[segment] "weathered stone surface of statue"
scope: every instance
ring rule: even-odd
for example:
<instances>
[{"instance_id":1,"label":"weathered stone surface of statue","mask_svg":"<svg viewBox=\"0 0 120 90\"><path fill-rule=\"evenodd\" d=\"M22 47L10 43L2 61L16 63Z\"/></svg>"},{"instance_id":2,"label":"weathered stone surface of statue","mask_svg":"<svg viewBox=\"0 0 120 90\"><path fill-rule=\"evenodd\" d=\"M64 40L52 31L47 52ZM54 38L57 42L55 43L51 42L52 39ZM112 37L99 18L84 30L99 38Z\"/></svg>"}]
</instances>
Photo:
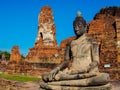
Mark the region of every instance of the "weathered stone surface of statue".
<instances>
[{"instance_id":1,"label":"weathered stone surface of statue","mask_svg":"<svg viewBox=\"0 0 120 90\"><path fill-rule=\"evenodd\" d=\"M43 8L41 9L40 14L38 18L38 30L37 37L35 42L35 46L32 48L30 50L28 54L26 59L30 61L28 62L40 62L49 61L54 59L56 54L58 54L58 47L56 39L56 28L54 23L54 19L51 7L47 6L43 6L45 7L41 7Z\"/></svg>"},{"instance_id":2,"label":"weathered stone surface of statue","mask_svg":"<svg viewBox=\"0 0 120 90\"><path fill-rule=\"evenodd\" d=\"M83 18L79 12L78 15L75 19L73 23L74 31L76 35L76 38L67 44L64 56L64 62L59 66L54 69L50 72L43 74L42 78L45 83L41 83L40 87L47 90L66 90L64 89L73 90L110 90L109 81L109 75L106 73L100 73L98 69L99 61L99 49L97 41L93 39L88 37L86 33L85 33L87 29L86 21ZM70 62L70 60L72 60L72 64L70 68L68 68L68 66Z\"/></svg>"},{"instance_id":3,"label":"weathered stone surface of statue","mask_svg":"<svg viewBox=\"0 0 120 90\"><path fill-rule=\"evenodd\" d=\"M19 62L21 59L20 50L19 52L19 47L18 46L14 46L11 50L10 61L14 61Z\"/></svg>"}]
</instances>

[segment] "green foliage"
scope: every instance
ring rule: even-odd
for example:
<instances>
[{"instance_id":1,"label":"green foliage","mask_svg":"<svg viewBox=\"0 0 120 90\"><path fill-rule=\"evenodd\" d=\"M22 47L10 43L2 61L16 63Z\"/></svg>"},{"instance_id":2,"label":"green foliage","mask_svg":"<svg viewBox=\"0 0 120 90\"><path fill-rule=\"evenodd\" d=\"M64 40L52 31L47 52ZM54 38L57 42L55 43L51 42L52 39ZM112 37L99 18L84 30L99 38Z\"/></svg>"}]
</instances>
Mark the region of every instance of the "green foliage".
<instances>
[{"instance_id":1,"label":"green foliage","mask_svg":"<svg viewBox=\"0 0 120 90\"><path fill-rule=\"evenodd\" d=\"M19 81L23 82L34 81L38 81L42 79L40 78L38 78L25 76L20 75L22 76L18 75L20 76L14 75L12 75L0 74L0 78L2 78L10 80Z\"/></svg>"},{"instance_id":2,"label":"green foliage","mask_svg":"<svg viewBox=\"0 0 120 90\"><path fill-rule=\"evenodd\" d=\"M10 59L10 53L7 51L0 51L0 59L2 59L2 55L4 54L7 61L8 60Z\"/></svg>"},{"instance_id":3,"label":"green foliage","mask_svg":"<svg viewBox=\"0 0 120 90\"><path fill-rule=\"evenodd\" d=\"M24 59L25 59L25 57L22 53L21 55L21 58Z\"/></svg>"}]
</instances>

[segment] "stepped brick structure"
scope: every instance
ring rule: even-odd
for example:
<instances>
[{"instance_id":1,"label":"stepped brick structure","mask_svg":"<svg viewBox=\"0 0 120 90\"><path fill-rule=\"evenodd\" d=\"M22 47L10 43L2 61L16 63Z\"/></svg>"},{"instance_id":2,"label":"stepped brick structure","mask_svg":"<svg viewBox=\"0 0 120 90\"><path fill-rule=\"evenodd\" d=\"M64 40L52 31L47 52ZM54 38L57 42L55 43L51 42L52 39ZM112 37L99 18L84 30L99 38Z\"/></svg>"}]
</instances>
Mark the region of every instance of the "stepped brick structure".
<instances>
[{"instance_id":1,"label":"stepped brick structure","mask_svg":"<svg viewBox=\"0 0 120 90\"><path fill-rule=\"evenodd\" d=\"M116 19L116 24L115 22L116 26L117 38L117 48L118 54L117 59L119 63L120 61L120 18L118 19Z\"/></svg>"},{"instance_id":2,"label":"stepped brick structure","mask_svg":"<svg viewBox=\"0 0 120 90\"><path fill-rule=\"evenodd\" d=\"M99 41L100 47L100 61L103 66L101 67L106 67L105 64L109 64L111 68L116 66L117 64L117 52L118 54L117 47L117 32L116 32L118 21L116 24L116 19L119 19L120 18L119 14L120 10L120 8L114 7L108 7L110 8L105 8L101 10L100 11L100 12L95 15L94 20L89 23L88 28L89 26L88 32L91 36Z\"/></svg>"},{"instance_id":3,"label":"stepped brick structure","mask_svg":"<svg viewBox=\"0 0 120 90\"><path fill-rule=\"evenodd\" d=\"M20 50L19 52L19 47L18 46L14 46L11 50L12 54L11 52L10 58L10 61L14 61L19 62L21 59Z\"/></svg>"},{"instance_id":4,"label":"stepped brick structure","mask_svg":"<svg viewBox=\"0 0 120 90\"><path fill-rule=\"evenodd\" d=\"M88 34L94 38L98 40L100 47L100 66L99 68L104 71L109 72L112 79L117 77L119 73L118 72L120 71L116 71L120 66L119 61L120 63L120 47L119 49L120 45L119 43L120 41L120 32L119 34L120 26L120 7L111 7L107 8L104 8L100 10L100 12L95 15L94 20L91 21L88 26Z\"/></svg>"},{"instance_id":5,"label":"stepped brick structure","mask_svg":"<svg viewBox=\"0 0 120 90\"><path fill-rule=\"evenodd\" d=\"M35 46L32 48L30 50L27 56L27 60L29 60L29 62L41 62L49 60L53 60L55 57L56 56L58 55L58 46L56 40L56 30L54 22L54 19L51 7L47 6L45 6L41 9L40 14L38 18L38 34L36 39Z\"/></svg>"}]
</instances>

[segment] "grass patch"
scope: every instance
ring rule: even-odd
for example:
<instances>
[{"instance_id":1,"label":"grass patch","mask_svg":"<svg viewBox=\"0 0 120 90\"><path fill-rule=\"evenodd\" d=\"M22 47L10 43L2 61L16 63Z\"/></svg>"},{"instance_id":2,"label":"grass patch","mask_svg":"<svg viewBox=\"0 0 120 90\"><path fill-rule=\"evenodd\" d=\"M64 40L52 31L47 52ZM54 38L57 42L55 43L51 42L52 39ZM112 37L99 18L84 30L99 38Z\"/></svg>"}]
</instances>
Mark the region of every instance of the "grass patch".
<instances>
[{"instance_id":1,"label":"grass patch","mask_svg":"<svg viewBox=\"0 0 120 90\"><path fill-rule=\"evenodd\" d=\"M42 79L40 78L30 77L26 76L18 75L20 76L16 75L12 75L0 74L0 78L4 78L5 79L17 81L25 82L34 81L38 81Z\"/></svg>"}]
</instances>

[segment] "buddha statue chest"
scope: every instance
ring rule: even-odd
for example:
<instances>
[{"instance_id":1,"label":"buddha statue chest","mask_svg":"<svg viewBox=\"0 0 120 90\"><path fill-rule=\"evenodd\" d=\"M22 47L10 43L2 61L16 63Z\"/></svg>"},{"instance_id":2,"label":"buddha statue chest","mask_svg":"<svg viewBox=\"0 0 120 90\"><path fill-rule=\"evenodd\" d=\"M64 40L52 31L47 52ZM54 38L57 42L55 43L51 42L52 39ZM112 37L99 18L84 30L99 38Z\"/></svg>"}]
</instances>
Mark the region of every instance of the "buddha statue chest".
<instances>
[{"instance_id":1,"label":"buddha statue chest","mask_svg":"<svg viewBox=\"0 0 120 90\"><path fill-rule=\"evenodd\" d=\"M72 55L73 59L72 57L73 60L72 69L77 69L82 68L80 69L84 68L83 69L87 67L92 61L91 56L91 43L87 41L85 37L83 37L76 40L73 40L71 43L71 47Z\"/></svg>"}]
</instances>

